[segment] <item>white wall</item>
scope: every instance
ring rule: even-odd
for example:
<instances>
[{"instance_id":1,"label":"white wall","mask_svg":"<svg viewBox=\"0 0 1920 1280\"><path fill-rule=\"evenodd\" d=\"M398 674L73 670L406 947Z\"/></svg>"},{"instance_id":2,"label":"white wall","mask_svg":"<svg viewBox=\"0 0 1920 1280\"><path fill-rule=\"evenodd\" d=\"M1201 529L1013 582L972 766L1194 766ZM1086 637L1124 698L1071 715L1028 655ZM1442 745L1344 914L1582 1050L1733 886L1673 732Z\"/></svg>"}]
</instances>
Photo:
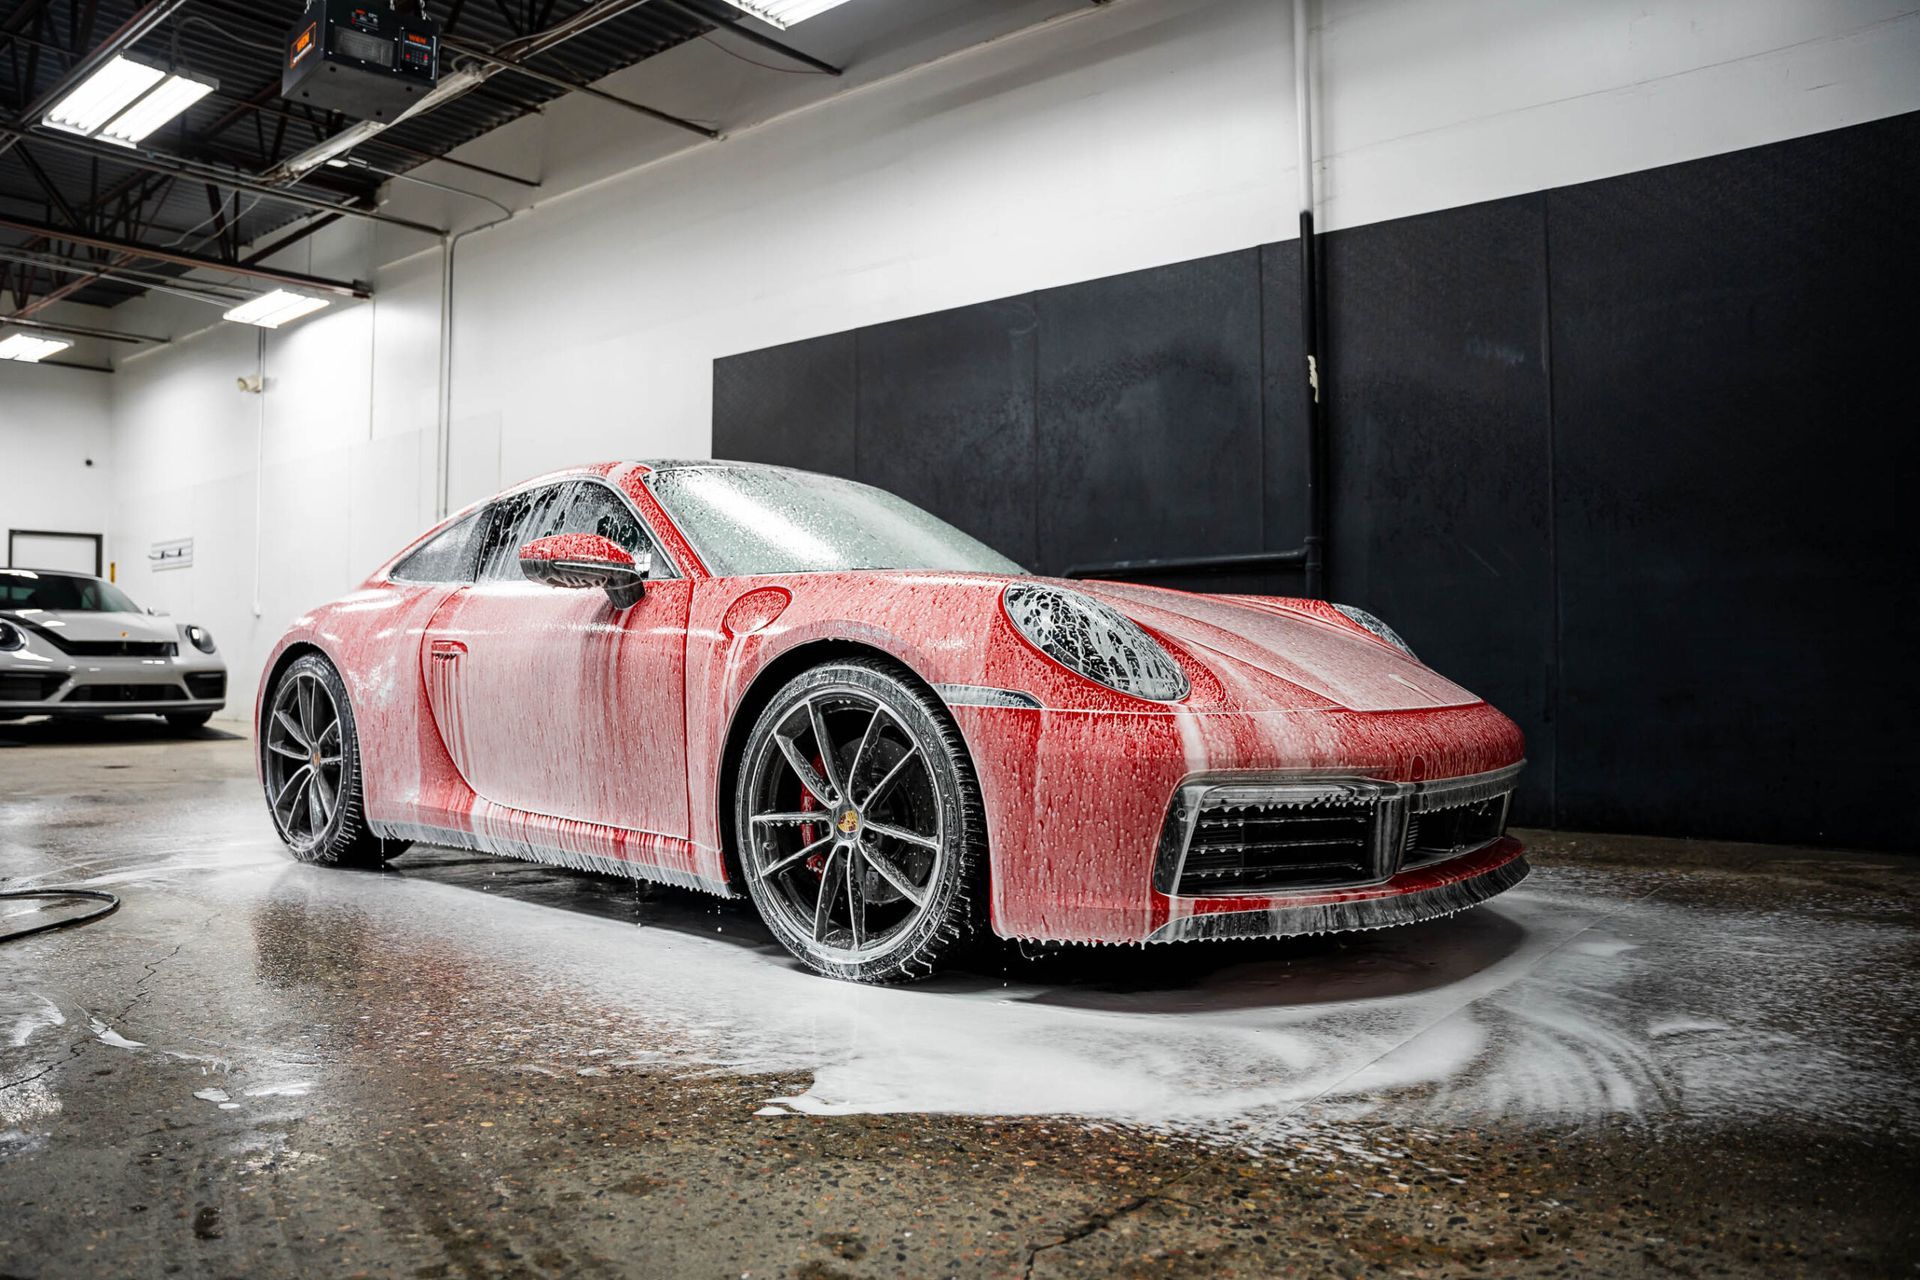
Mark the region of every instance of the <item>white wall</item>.
<instances>
[{"instance_id":1,"label":"white wall","mask_svg":"<svg viewBox=\"0 0 1920 1280\"><path fill-rule=\"evenodd\" d=\"M852 59L848 83L792 76L761 90L703 41L651 60L607 82L625 94L727 125L725 142L693 142L575 97L472 145L473 157L548 179L530 209L465 240L457 271L451 486L455 505L538 470L590 458L704 454L710 447L711 362L716 356L1041 287L1283 239L1295 226L1290 24L1284 0L1121 0L1102 8L1050 0L1004 5L947 0L920 10L859 0L793 32L795 41ZM1673 0L1652 10L1638 0L1324 0L1316 50L1322 226L1352 225L1659 165L1920 109L1920 8L1897 0ZM432 516L439 254L430 240L345 222L284 255L287 266L371 278L377 300L333 309L266 341L267 396L240 396L232 380L256 367L255 333L223 325L124 363L115 377L113 550L125 567L157 538L195 535L202 563L135 589L216 630L247 692L264 649L299 608L343 591ZM494 213L483 204L394 184L390 209L473 224ZM122 308L131 327L206 325L190 303L156 297ZM527 194L440 166L431 176L524 204ZM892 20L891 43L861 60L862 24ZM255 499L266 512L255 588Z\"/></svg>"},{"instance_id":2,"label":"white wall","mask_svg":"<svg viewBox=\"0 0 1920 1280\"><path fill-rule=\"evenodd\" d=\"M0 361L0 564L5 564L7 530L28 529L103 534L108 530L112 500L108 477L111 377L101 373Z\"/></svg>"}]
</instances>

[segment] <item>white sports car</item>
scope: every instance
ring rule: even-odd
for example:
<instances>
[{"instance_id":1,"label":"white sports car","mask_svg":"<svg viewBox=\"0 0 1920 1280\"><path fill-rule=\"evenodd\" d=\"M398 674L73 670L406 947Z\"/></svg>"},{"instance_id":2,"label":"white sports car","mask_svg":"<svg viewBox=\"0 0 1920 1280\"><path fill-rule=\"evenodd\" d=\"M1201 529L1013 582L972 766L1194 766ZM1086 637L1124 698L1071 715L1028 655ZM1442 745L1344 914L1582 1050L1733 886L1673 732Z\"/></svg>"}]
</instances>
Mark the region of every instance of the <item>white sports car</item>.
<instances>
[{"instance_id":1,"label":"white sports car","mask_svg":"<svg viewBox=\"0 0 1920 1280\"><path fill-rule=\"evenodd\" d=\"M62 717L157 714L179 729L202 726L225 704L227 673L211 635L203 628L145 612L110 582L90 575L0 567L0 721L39 715Z\"/></svg>"}]
</instances>

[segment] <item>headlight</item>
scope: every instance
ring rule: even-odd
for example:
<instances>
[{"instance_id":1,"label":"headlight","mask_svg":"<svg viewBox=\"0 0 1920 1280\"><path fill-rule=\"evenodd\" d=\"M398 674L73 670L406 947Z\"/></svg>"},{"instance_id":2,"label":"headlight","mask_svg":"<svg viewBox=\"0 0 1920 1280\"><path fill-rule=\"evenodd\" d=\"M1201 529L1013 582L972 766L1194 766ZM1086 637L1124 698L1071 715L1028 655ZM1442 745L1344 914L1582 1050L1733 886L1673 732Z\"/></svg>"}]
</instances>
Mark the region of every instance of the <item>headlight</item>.
<instances>
[{"instance_id":1,"label":"headlight","mask_svg":"<svg viewBox=\"0 0 1920 1280\"><path fill-rule=\"evenodd\" d=\"M1382 640L1417 660L1417 656L1403 638L1386 623L1371 613L1353 606L1335 603L1331 606L1356 624Z\"/></svg>"},{"instance_id":2,"label":"headlight","mask_svg":"<svg viewBox=\"0 0 1920 1280\"><path fill-rule=\"evenodd\" d=\"M1134 696L1159 701L1174 701L1186 697L1190 690L1189 680L1175 661L1142 628L1112 608L1079 592L1043 585L1012 584L1003 593L1007 614L1021 634L1050 658L1087 679Z\"/></svg>"},{"instance_id":3,"label":"headlight","mask_svg":"<svg viewBox=\"0 0 1920 1280\"><path fill-rule=\"evenodd\" d=\"M0 622L0 652L13 652L24 648L25 640L23 632L18 628L9 623Z\"/></svg>"},{"instance_id":4,"label":"headlight","mask_svg":"<svg viewBox=\"0 0 1920 1280\"><path fill-rule=\"evenodd\" d=\"M181 628L183 634L193 647L206 654L213 654L215 650L215 642L209 631L196 625L187 625Z\"/></svg>"}]
</instances>

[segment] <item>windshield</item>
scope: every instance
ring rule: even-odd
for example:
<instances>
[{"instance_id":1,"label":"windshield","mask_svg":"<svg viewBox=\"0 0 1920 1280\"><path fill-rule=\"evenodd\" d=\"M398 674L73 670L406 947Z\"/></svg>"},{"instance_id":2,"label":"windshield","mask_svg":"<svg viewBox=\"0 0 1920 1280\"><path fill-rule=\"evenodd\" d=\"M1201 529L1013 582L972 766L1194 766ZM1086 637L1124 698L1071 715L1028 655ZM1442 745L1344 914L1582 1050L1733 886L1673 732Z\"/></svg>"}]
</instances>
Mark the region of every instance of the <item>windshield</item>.
<instances>
[{"instance_id":1,"label":"windshield","mask_svg":"<svg viewBox=\"0 0 1920 1280\"><path fill-rule=\"evenodd\" d=\"M720 465L665 469L648 475L647 482L713 574L726 576L887 569L1026 573L1018 564L927 512L887 492L851 481L798 470Z\"/></svg>"},{"instance_id":2,"label":"windshield","mask_svg":"<svg viewBox=\"0 0 1920 1280\"><path fill-rule=\"evenodd\" d=\"M91 577L8 568L0 570L0 609L99 612L140 612L139 607L109 582Z\"/></svg>"}]
</instances>

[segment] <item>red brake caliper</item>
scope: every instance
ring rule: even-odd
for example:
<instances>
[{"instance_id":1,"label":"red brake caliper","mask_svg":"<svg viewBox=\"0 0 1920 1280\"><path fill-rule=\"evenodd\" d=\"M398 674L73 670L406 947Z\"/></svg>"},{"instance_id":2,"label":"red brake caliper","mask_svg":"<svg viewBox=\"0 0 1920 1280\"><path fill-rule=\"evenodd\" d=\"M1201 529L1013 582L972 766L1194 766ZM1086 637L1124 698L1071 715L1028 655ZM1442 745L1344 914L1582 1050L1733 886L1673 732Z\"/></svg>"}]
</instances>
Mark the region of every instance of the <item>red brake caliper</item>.
<instances>
[{"instance_id":1,"label":"red brake caliper","mask_svg":"<svg viewBox=\"0 0 1920 1280\"><path fill-rule=\"evenodd\" d=\"M826 865L826 854L816 853L805 859L805 867L817 877L823 877ZM811 812L821 807L812 792L803 785L799 808L801 812ZM801 838L803 846L822 838L812 833L819 828L813 824L806 824L801 827ZM825 778L826 774L823 756L817 753L810 762L818 777Z\"/></svg>"}]
</instances>

